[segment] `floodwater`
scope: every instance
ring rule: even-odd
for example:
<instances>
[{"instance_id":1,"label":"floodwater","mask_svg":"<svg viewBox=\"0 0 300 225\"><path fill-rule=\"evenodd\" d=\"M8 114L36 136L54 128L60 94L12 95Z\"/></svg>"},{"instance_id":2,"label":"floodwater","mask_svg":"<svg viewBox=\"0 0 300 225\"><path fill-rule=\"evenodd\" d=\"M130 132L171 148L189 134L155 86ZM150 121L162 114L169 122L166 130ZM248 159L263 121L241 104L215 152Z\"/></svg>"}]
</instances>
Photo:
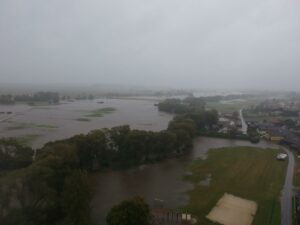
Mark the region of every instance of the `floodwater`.
<instances>
[{"instance_id":1,"label":"floodwater","mask_svg":"<svg viewBox=\"0 0 300 225\"><path fill-rule=\"evenodd\" d=\"M86 100L63 103L59 105L43 106L31 106L18 104L10 106L6 106L0 105L0 114L0 137L22 137L31 136L35 137L32 141L32 147L37 148L50 141L67 138L80 133L86 133L94 129L107 128L128 124L132 128L137 129L157 131L166 129L169 122L173 116L169 114L159 112L155 104L159 100L135 99L99 99L95 100ZM194 148L186 155L182 157L171 159L155 164L145 165L135 168L123 171L107 171L98 173L93 175L94 187L94 196L91 204L92 212L92 216L95 222L100 225L105 224L105 218L110 208L121 201L137 195L144 197L148 203L152 204L155 199L163 200L165 206L171 208L176 208L184 205L188 199L186 192L193 188L192 184L183 180L187 172L187 166L194 160L198 158L205 158L208 150L212 148L239 146L277 147L277 146L263 141L256 145L246 141L231 140L207 138L197 138L194 143ZM116 108L116 111L103 115L103 117L85 117L90 111L109 107ZM92 120L87 122L76 120L80 118L87 118ZM103 105L98 103L103 101Z\"/></svg>"},{"instance_id":2,"label":"floodwater","mask_svg":"<svg viewBox=\"0 0 300 225\"><path fill-rule=\"evenodd\" d=\"M40 106L29 106L24 104L8 105L0 105L0 112L6 112L0 114L0 137L17 137L32 138L31 144L33 148L38 148L51 141L68 138L76 134L85 133L95 129L106 128L123 125L130 125L132 129L137 129L157 131L166 129L169 122L173 116L165 113L159 112L157 107L153 105L159 101L152 100L140 100L118 99L98 99L96 100L83 100L71 102L66 102L58 105ZM86 117L91 111L110 107L115 108L116 111L106 114L101 117ZM78 121L79 118L83 118L90 119L90 121ZM11 111L11 115L6 113ZM104 102L101 104L98 102Z\"/></svg>"},{"instance_id":3,"label":"floodwater","mask_svg":"<svg viewBox=\"0 0 300 225\"><path fill-rule=\"evenodd\" d=\"M253 144L247 141L232 140L224 139L205 138L201 137L194 140L194 147L188 155L179 158L169 159L160 163L145 165L135 168L123 171L111 171L101 172L92 176L95 183L95 194L91 204L92 212L92 216L95 222L100 225L105 223L105 218L110 208L114 205L119 203L124 200L137 195L144 197L145 199L150 205L154 203L155 199L163 200L165 207L172 208L177 208L184 205L188 199L186 192L193 188L192 184L183 180L183 178L187 173L187 167L192 161L198 158L205 158L209 149L225 147L246 146L255 146L263 148L279 148L276 145L263 141L258 144Z\"/></svg>"}]
</instances>

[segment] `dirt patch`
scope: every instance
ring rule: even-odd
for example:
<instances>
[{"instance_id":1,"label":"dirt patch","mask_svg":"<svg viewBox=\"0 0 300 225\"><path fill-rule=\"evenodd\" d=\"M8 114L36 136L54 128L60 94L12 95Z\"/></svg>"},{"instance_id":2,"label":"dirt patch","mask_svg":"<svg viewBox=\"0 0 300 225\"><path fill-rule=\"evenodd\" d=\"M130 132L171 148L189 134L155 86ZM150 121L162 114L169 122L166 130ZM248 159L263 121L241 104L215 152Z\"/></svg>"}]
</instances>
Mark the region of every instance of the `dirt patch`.
<instances>
[{"instance_id":1,"label":"dirt patch","mask_svg":"<svg viewBox=\"0 0 300 225\"><path fill-rule=\"evenodd\" d=\"M252 223L257 210L257 204L253 201L248 200L237 197L236 196L225 193L223 197L219 200L217 204L207 216L208 219L214 222L225 225L251 225Z\"/></svg>"}]
</instances>

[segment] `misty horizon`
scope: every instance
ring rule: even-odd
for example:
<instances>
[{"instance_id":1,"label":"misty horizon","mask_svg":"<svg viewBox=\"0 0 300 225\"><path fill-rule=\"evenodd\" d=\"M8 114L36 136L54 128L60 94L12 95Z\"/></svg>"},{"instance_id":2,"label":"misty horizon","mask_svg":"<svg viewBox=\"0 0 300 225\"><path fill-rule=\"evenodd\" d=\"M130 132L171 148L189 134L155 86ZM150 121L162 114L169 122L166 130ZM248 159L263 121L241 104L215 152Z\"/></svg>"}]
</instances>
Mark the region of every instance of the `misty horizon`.
<instances>
[{"instance_id":1,"label":"misty horizon","mask_svg":"<svg viewBox=\"0 0 300 225\"><path fill-rule=\"evenodd\" d=\"M274 90L297 91L300 78L300 66L298 62L300 55L300 3L295 1L269 0L245 2L233 0L224 2L220 0L210 1L139 1L135 0L110 2L100 1L71 1L67 0L43 2L35 1L3 0L0 4L0 48L1 84L27 84L36 85L41 84L58 85L115 85L151 88L155 87L185 89L266 90Z\"/></svg>"}]
</instances>

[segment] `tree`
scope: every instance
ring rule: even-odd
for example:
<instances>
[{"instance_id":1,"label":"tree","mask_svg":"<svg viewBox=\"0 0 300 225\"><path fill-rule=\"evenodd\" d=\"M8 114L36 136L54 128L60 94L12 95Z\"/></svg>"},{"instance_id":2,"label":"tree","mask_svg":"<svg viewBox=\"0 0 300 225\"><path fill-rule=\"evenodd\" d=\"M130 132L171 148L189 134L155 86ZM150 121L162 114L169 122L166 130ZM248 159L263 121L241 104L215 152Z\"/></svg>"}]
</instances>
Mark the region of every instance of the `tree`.
<instances>
[{"instance_id":1,"label":"tree","mask_svg":"<svg viewBox=\"0 0 300 225\"><path fill-rule=\"evenodd\" d=\"M150 211L149 207L141 197L135 197L131 199L123 201L123 202L118 205L114 206L108 214L106 220L108 225L149 225L151 216L150 215Z\"/></svg>"},{"instance_id":2,"label":"tree","mask_svg":"<svg viewBox=\"0 0 300 225\"><path fill-rule=\"evenodd\" d=\"M33 151L30 147L26 147L21 145L14 139L0 139L0 171L3 170L13 170L23 168L29 166L32 162Z\"/></svg>"},{"instance_id":3,"label":"tree","mask_svg":"<svg viewBox=\"0 0 300 225\"><path fill-rule=\"evenodd\" d=\"M179 130L184 130L192 137L194 137L196 133L196 126L195 122L191 119L186 117L181 116L177 116L169 123L168 130L172 131Z\"/></svg>"},{"instance_id":4,"label":"tree","mask_svg":"<svg viewBox=\"0 0 300 225\"><path fill-rule=\"evenodd\" d=\"M87 173L81 170L74 170L70 176L65 179L64 187L62 197L63 195L63 211L65 214L65 224L76 225L87 225L91 224L89 213L90 211L89 204L91 197L91 190Z\"/></svg>"}]
</instances>

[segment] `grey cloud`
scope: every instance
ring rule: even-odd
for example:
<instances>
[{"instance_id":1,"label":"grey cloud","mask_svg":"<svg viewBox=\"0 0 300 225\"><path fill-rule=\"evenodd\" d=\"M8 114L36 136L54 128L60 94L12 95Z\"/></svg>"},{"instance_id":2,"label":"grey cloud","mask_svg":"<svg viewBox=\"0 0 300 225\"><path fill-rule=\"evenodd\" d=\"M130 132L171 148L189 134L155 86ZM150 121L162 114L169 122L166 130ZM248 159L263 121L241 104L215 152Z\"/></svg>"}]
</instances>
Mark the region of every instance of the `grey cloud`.
<instances>
[{"instance_id":1,"label":"grey cloud","mask_svg":"<svg viewBox=\"0 0 300 225\"><path fill-rule=\"evenodd\" d=\"M114 0L110 1L96 0L53 0L49 1L33 0L0 0L0 82L61 82L108 83L142 85L156 85L183 88L246 88L273 89L290 89L297 90L300 74L300 2L295 0L255 0L251 1L239 0L186 0L151 0Z\"/></svg>"}]
</instances>

